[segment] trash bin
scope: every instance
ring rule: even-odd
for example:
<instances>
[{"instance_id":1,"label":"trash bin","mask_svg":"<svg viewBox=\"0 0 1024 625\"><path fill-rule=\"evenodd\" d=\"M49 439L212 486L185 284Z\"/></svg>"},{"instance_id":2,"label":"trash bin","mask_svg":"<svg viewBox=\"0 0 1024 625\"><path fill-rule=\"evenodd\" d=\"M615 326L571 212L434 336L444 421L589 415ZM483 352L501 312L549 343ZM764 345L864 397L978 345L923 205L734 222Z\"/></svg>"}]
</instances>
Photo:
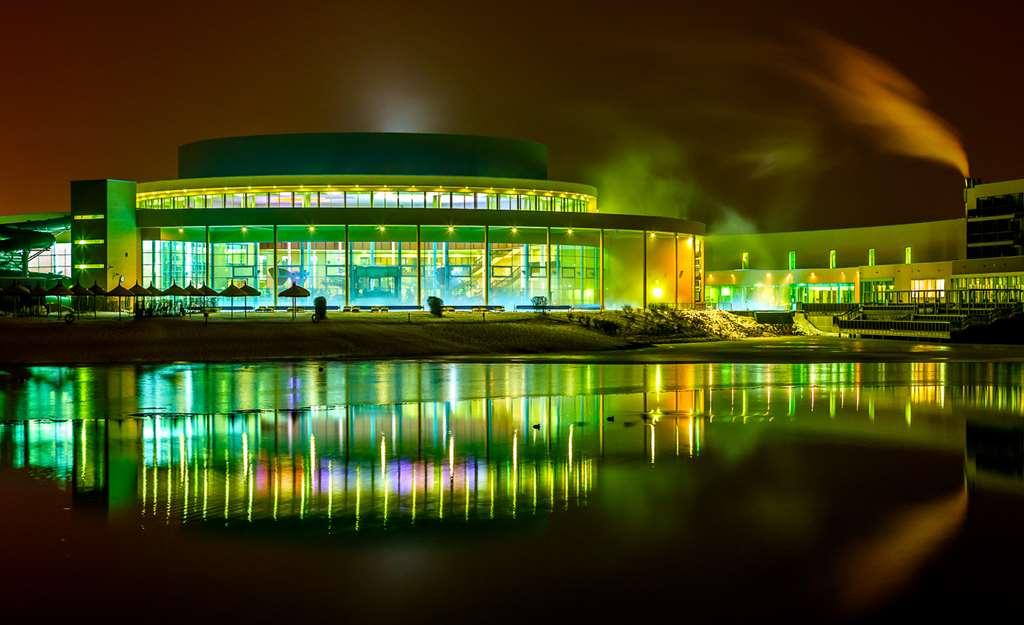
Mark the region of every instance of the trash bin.
<instances>
[{"instance_id":1,"label":"trash bin","mask_svg":"<svg viewBox=\"0 0 1024 625\"><path fill-rule=\"evenodd\" d=\"M327 303L326 298L322 296L319 296L314 299L314 306L313 321L316 322L326 319L327 313Z\"/></svg>"}]
</instances>

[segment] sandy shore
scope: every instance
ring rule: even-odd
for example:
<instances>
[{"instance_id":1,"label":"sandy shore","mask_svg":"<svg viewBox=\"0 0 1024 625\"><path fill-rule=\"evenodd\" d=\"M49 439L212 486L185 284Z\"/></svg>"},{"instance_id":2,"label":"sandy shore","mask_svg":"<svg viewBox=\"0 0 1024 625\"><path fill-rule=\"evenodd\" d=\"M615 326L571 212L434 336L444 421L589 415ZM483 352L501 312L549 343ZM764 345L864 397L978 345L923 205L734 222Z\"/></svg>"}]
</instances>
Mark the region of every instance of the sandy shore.
<instances>
[{"instance_id":1,"label":"sandy shore","mask_svg":"<svg viewBox=\"0 0 1024 625\"><path fill-rule=\"evenodd\" d=\"M307 316L294 320L284 313L232 318L220 313L207 323L201 318L158 318L138 321L113 317L85 318L70 324L51 318L0 319L0 353L5 364L86 364L93 363L190 361L223 362L275 359L362 359L408 357L416 358L467 355L571 353L624 349L636 344L581 327L558 316L541 317L534 314L489 314L485 321L480 314L458 313L437 320L426 313L371 313L337 316L314 325Z\"/></svg>"},{"instance_id":2,"label":"sandy shore","mask_svg":"<svg viewBox=\"0 0 1024 625\"><path fill-rule=\"evenodd\" d=\"M195 361L200 362L244 362L252 360L434 358L481 362L522 361L629 363L747 362L752 363L828 362L1024 362L1024 352L1019 345L946 344L817 336L794 336L708 341L661 342L663 337L642 339L613 337L568 321L563 315L540 316L528 313L480 314L458 313L437 320L426 313L339 315L317 324L283 314L242 317L215 316L206 324L202 318L133 320L108 317L81 319L70 325L52 318L0 318L0 364L19 365Z\"/></svg>"}]
</instances>

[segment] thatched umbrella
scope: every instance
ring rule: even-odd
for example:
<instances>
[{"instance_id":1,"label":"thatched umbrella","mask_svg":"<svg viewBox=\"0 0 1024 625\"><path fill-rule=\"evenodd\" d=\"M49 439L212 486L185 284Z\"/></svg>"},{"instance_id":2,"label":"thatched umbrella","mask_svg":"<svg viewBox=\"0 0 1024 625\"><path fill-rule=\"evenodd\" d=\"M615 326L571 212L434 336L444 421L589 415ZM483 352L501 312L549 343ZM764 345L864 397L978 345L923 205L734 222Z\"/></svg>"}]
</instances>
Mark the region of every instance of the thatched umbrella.
<instances>
[{"instance_id":1,"label":"thatched umbrella","mask_svg":"<svg viewBox=\"0 0 1024 625\"><path fill-rule=\"evenodd\" d=\"M35 286L30 289L30 295L36 298L36 313L37 315L47 294L47 290L43 287L41 282L37 282Z\"/></svg>"},{"instance_id":2,"label":"thatched umbrella","mask_svg":"<svg viewBox=\"0 0 1024 625\"><path fill-rule=\"evenodd\" d=\"M121 318L122 306L122 297L133 297L133 293L122 285L118 284L106 294L109 297L118 297L118 318Z\"/></svg>"},{"instance_id":3,"label":"thatched umbrella","mask_svg":"<svg viewBox=\"0 0 1024 625\"><path fill-rule=\"evenodd\" d=\"M223 290L218 295L222 297L227 297L232 300L236 297L243 297L244 294L240 288L231 283ZM231 317L233 317L234 306L234 302L232 301L231 310Z\"/></svg>"},{"instance_id":4,"label":"thatched umbrella","mask_svg":"<svg viewBox=\"0 0 1024 625\"><path fill-rule=\"evenodd\" d=\"M81 298L88 297L92 296L92 292L87 288L82 286L79 281L76 280L75 284L70 288L73 296L75 297L79 304L78 308L81 309Z\"/></svg>"},{"instance_id":5,"label":"thatched umbrella","mask_svg":"<svg viewBox=\"0 0 1024 625\"><path fill-rule=\"evenodd\" d=\"M185 288L188 294L189 298L189 303L188 307L190 316L191 314L191 310L193 303L191 298L202 297L202 293L200 289L194 286L191 281Z\"/></svg>"},{"instance_id":6,"label":"thatched umbrella","mask_svg":"<svg viewBox=\"0 0 1024 625\"><path fill-rule=\"evenodd\" d=\"M47 291L47 295L57 297L57 302L58 318L60 315L61 301L61 297L66 296L72 296L73 292L68 287L64 286L62 280L58 280L56 284Z\"/></svg>"},{"instance_id":7,"label":"thatched umbrella","mask_svg":"<svg viewBox=\"0 0 1024 625\"><path fill-rule=\"evenodd\" d=\"M296 305L295 300L300 297L304 298L310 296L310 292L306 289L298 285L293 282L292 286L279 293L279 297L292 298L293 302L292 310L293 314L293 320L295 319L296 313Z\"/></svg>"},{"instance_id":8,"label":"thatched umbrella","mask_svg":"<svg viewBox=\"0 0 1024 625\"><path fill-rule=\"evenodd\" d=\"M30 295L30 290L19 283L15 282L4 289L4 295L11 296L14 301L12 308L12 314L17 317L17 312L18 302L20 298L26 295Z\"/></svg>"},{"instance_id":9,"label":"thatched umbrella","mask_svg":"<svg viewBox=\"0 0 1024 625\"><path fill-rule=\"evenodd\" d=\"M99 296L107 296L107 292L102 287L101 288L95 280L94 283L89 289L93 297L94 317L97 316L97 311L96 298Z\"/></svg>"},{"instance_id":10,"label":"thatched umbrella","mask_svg":"<svg viewBox=\"0 0 1024 625\"><path fill-rule=\"evenodd\" d=\"M244 310L247 310L247 297L251 296L256 297L260 296L260 291L250 286L244 281L243 284L240 288L244 296L243 301Z\"/></svg>"},{"instance_id":11,"label":"thatched umbrella","mask_svg":"<svg viewBox=\"0 0 1024 625\"><path fill-rule=\"evenodd\" d=\"M131 295L134 299L134 304L133 308L136 315L140 314L139 301L138 297L143 297L149 295L148 289L136 282L129 290Z\"/></svg>"},{"instance_id":12,"label":"thatched umbrella","mask_svg":"<svg viewBox=\"0 0 1024 625\"><path fill-rule=\"evenodd\" d=\"M216 291L204 284L199 287L200 295L205 298L215 297L219 294ZM206 305L204 302L204 308Z\"/></svg>"},{"instance_id":13,"label":"thatched umbrella","mask_svg":"<svg viewBox=\"0 0 1024 625\"><path fill-rule=\"evenodd\" d=\"M188 297L190 293L185 289L179 286L175 283L172 283L172 285L163 291L161 295L168 296L178 298L184 297Z\"/></svg>"}]
</instances>

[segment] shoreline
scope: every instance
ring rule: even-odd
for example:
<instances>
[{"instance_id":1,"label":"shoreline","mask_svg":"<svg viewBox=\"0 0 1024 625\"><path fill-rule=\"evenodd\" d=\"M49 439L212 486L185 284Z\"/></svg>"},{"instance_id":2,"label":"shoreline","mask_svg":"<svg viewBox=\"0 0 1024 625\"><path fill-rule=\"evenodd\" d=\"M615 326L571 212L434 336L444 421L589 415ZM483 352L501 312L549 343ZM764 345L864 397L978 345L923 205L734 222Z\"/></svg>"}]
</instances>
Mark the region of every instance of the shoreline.
<instances>
[{"instance_id":1,"label":"shoreline","mask_svg":"<svg viewBox=\"0 0 1024 625\"><path fill-rule=\"evenodd\" d=\"M335 318L316 324L283 316L255 319L214 318L207 325L201 318L132 320L115 318L83 319L69 325L52 318L0 319L0 353L4 354L1 367L149 364L184 362L226 363L323 360L328 361L434 360L458 362L531 362L624 364L890 362L1024 362L1024 351L1017 345L922 343L894 340L804 336L765 337L724 340L707 337L612 337L553 315L519 314L489 315L486 321L468 314L437 319L424 315L367 316Z\"/></svg>"}]
</instances>

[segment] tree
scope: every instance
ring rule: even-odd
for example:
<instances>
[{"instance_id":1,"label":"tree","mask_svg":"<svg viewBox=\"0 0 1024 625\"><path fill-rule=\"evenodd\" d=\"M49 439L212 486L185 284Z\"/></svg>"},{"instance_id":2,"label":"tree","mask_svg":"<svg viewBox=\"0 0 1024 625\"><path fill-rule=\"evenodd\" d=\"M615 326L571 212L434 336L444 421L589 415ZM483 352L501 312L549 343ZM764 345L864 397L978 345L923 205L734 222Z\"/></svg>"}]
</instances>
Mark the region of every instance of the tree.
<instances>
[{"instance_id":1,"label":"tree","mask_svg":"<svg viewBox=\"0 0 1024 625\"><path fill-rule=\"evenodd\" d=\"M442 317L444 301L440 298L435 296L429 296L427 299L427 305L430 312L433 316Z\"/></svg>"}]
</instances>

